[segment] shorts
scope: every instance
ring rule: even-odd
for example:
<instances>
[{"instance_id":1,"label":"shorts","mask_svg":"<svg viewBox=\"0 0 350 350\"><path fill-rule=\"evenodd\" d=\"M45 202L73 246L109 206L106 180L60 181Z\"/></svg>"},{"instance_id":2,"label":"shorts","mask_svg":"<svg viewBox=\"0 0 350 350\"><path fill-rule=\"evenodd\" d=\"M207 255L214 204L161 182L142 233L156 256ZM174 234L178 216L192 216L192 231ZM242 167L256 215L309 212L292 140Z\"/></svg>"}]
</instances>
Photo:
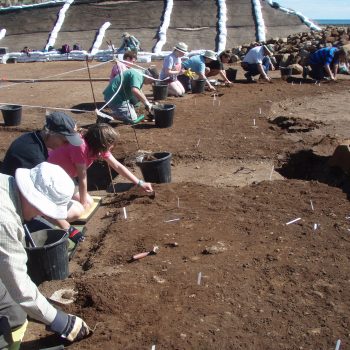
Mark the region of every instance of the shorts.
<instances>
[{"instance_id":1,"label":"shorts","mask_svg":"<svg viewBox=\"0 0 350 350\"><path fill-rule=\"evenodd\" d=\"M212 61L206 64L206 67L210 68L212 70L224 70L224 67L222 62L218 60Z\"/></svg>"}]
</instances>

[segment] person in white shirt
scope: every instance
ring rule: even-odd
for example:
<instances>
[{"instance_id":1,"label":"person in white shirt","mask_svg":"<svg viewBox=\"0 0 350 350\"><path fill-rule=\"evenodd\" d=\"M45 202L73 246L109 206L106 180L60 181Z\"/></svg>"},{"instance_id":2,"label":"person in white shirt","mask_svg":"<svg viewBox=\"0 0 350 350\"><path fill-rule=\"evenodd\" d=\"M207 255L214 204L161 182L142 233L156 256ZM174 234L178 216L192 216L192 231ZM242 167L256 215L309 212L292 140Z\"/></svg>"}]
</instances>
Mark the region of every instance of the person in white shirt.
<instances>
[{"instance_id":1,"label":"person in white shirt","mask_svg":"<svg viewBox=\"0 0 350 350\"><path fill-rule=\"evenodd\" d=\"M185 90L181 82L177 80L177 76L181 73L182 68L181 67L181 58L186 54L188 50L188 46L183 42L179 42L174 48L172 53L164 58L163 66L160 75L160 79L163 80L167 78L166 82L168 82L168 94L171 96L182 96L185 94Z\"/></svg>"},{"instance_id":2,"label":"person in white shirt","mask_svg":"<svg viewBox=\"0 0 350 350\"><path fill-rule=\"evenodd\" d=\"M271 83L271 78L267 75L271 67L272 70L276 69L270 59L273 55L274 50L272 45L261 45L263 46L258 46L251 48L244 58L241 64L242 68L246 71L245 76L248 82L253 82L254 78L253 77L260 74L260 78L261 78Z\"/></svg>"},{"instance_id":3,"label":"person in white shirt","mask_svg":"<svg viewBox=\"0 0 350 350\"><path fill-rule=\"evenodd\" d=\"M0 349L19 349L27 324L27 314L32 318L48 326L50 330L60 335L71 342L81 340L90 334L91 330L83 320L77 316L68 314L53 307L40 292L27 273L27 256L24 246L24 229L22 224L24 220L29 220L38 215L45 215L54 219L65 219L67 215L67 207L73 195L75 186L68 174L60 166L43 162L31 169L17 168L15 177L0 174L0 200L1 204L0 223Z\"/></svg>"}]
</instances>

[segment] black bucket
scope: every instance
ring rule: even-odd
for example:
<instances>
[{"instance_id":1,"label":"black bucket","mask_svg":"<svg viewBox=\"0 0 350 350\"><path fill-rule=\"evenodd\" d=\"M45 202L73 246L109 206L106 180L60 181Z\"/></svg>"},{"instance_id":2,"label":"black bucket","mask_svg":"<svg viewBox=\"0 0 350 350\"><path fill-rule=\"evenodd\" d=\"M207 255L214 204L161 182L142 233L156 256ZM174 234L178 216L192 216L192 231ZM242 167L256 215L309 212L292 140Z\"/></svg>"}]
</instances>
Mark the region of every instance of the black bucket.
<instances>
[{"instance_id":1,"label":"black bucket","mask_svg":"<svg viewBox=\"0 0 350 350\"><path fill-rule=\"evenodd\" d=\"M285 80L292 75L292 68L287 68L281 67L280 70L281 73L281 77L284 81Z\"/></svg>"},{"instance_id":2,"label":"black bucket","mask_svg":"<svg viewBox=\"0 0 350 350\"><path fill-rule=\"evenodd\" d=\"M154 100L163 100L167 98L168 94L168 84L154 84L153 87L153 96Z\"/></svg>"},{"instance_id":3,"label":"black bucket","mask_svg":"<svg viewBox=\"0 0 350 350\"><path fill-rule=\"evenodd\" d=\"M168 152L159 152L157 153L153 153L148 157L153 158L150 160L144 159L140 162L135 163L140 167L143 177L146 182L157 183L171 183L171 162L172 154Z\"/></svg>"},{"instance_id":4,"label":"black bucket","mask_svg":"<svg viewBox=\"0 0 350 350\"><path fill-rule=\"evenodd\" d=\"M183 74L179 75L178 75L177 79L183 86L185 90L185 92L191 91L191 79L187 76Z\"/></svg>"},{"instance_id":5,"label":"black bucket","mask_svg":"<svg viewBox=\"0 0 350 350\"><path fill-rule=\"evenodd\" d=\"M36 285L38 285L45 281L56 280L62 280L68 277L69 273L68 262L68 235L65 230L57 229L48 229L30 233L36 246L37 247L25 247L28 258L27 264L28 274Z\"/></svg>"},{"instance_id":6,"label":"black bucket","mask_svg":"<svg viewBox=\"0 0 350 350\"><path fill-rule=\"evenodd\" d=\"M198 80L192 80L191 83L192 89L192 93L203 93L205 91L205 87L206 81L201 79L196 79Z\"/></svg>"},{"instance_id":7,"label":"black bucket","mask_svg":"<svg viewBox=\"0 0 350 350\"><path fill-rule=\"evenodd\" d=\"M158 105L155 105L154 108L155 126L159 128L167 128L172 126L173 124L174 113L175 109L175 105L171 104L162 104Z\"/></svg>"},{"instance_id":8,"label":"black bucket","mask_svg":"<svg viewBox=\"0 0 350 350\"><path fill-rule=\"evenodd\" d=\"M22 111L22 106L16 105L2 105L1 108L3 116L5 126L15 126L20 125L21 121Z\"/></svg>"},{"instance_id":9,"label":"black bucket","mask_svg":"<svg viewBox=\"0 0 350 350\"><path fill-rule=\"evenodd\" d=\"M228 68L226 71L226 73L227 79L231 81L232 82L234 82L236 79L237 73L237 69L232 68Z\"/></svg>"}]
</instances>

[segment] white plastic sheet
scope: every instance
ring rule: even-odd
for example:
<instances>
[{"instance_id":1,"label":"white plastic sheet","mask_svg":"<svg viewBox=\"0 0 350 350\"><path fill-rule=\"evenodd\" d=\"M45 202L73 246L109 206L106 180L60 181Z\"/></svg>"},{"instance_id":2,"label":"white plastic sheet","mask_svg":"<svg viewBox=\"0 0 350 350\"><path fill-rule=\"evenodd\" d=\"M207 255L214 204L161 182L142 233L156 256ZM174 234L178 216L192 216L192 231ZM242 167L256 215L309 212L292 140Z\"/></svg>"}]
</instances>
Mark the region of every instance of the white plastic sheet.
<instances>
[{"instance_id":1,"label":"white plastic sheet","mask_svg":"<svg viewBox=\"0 0 350 350\"><path fill-rule=\"evenodd\" d=\"M91 50L91 54L93 55L98 52L99 49L102 43L103 39L105 35L105 31L108 29L111 24L110 22L105 22L101 27Z\"/></svg>"},{"instance_id":2,"label":"white plastic sheet","mask_svg":"<svg viewBox=\"0 0 350 350\"><path fill-rule=\"evenodd\" d=\"M257 28L257 41L263 42L266 41L266 30L265 23L263 18L262 9L261 5L260 0L252 0L253 9L254 11Z\"/></svg>"},{"instance_id":3,"label":"white plastic sheet","mask_svg":"<svg viewBox=\"0 0 350 350\"><path fill-rule=\"evenodd\" d=\"M41 7L46 6L50 4L61 3L63 3L67 0L52 0L54 1L50 1L34 4L25 4L12 6L6 7L0 7L0 12L5 12L10 10L19 9L24 9L28 8Z\"/></svg>"},{"instance_id":4,"label":"white plastic sheet","mask_svg":"<svg viewBox=\"0 0 350 350\"><path fill-rule=\"evenodd\" d=\"M171 15L173 7L173 0L167 0L163 18L163 22L160 27L158 33L159 39L155 46L153 51L156 53L160 53L161 52L163 47L166 42L166 36L167 30L170 24Z\"/></svg>"},{"instance_id":5,"label":"white plastic sheet","mask_svg":"<svg viewBox=\"0 0 350 350\"><path fill-rule=\"evenodd\" d=\"M219 33L218 38L218 45L217 49L218 53L219 53L225 50L226 46L227 38L227 25L226 27L227 19L227 12L226 1L224 0L218 0L219 11L218 20L218 29Z\"/></svg>"},{"instance_id":6,"label":"white plastic sheet","mask_svg":"<svg viewBox=\"0 0 350 350\"><path fill-rule=\"evenodd\" d=\"M301 13L294 10L288 8L282 7L276 2L280 7L278 9L283 12L286 13L298 16L304 24L310 28L310 29L318 31L321 31L322 29ZM273 6L273 2L275 2L276 1L268 0L264 0L271 6Z\"/></svg>"},{"instance_id":7,"label":"white plastic sheet","mask_svg":"<svg viewBox=\"0 0 350 350\"><path fill-rule=\"evenodd\" d=\"M0 32L0 40L4 38L6 34L6 29L1 29Z\"/></svg>"},{"instance_id":8,"label":"white plastic sheet","mask_svg":"<svg viewBox=\"0 0 350 350\"><path fill-rule=\"evenodd\" d=\"M75 0L67 0L64 5L59 12L57 21L51 33L47 43L44 50L46 51L48 50L50 46L54 47L56 39L64 21L66 12L69 8L71 4Z\"/></svg>"}]
</instances>

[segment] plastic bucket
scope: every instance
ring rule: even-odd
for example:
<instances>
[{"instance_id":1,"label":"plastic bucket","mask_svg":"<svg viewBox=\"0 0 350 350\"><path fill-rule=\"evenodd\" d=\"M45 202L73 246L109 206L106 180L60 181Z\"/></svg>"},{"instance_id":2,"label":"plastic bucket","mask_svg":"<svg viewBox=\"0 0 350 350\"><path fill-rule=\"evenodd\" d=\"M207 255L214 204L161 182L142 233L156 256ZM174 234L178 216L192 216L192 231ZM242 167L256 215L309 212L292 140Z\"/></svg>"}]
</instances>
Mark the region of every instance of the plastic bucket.
<instances>
[{"instance_id":1,"label":"plastic bucket","mask_svg":"<svg viewBox=\"0 0 350 350\"><path fill-rule=\"evenodd\" d=\"M22 106L16 105L5 105L1 107L5 126L15 126L20 125L21 121L22 111Z\"/></svg>"},{"instance_id":2,"label":"plastic bucket","mask_svg":"<svg viewBox=\"0 0 350 350\"><path fill-rule=\"evenodd\" d=\"M206 81L201 79L196 79L198 80L192 80L191 84L192 88L192 93L203 93L205 91L205 87Z\"/></svg>"},{"instance_id":3,"label":"plastic bucket","mask_svg":"<svg viewBox=\"0 0 350 350\"><path fill-rule=\"evenodd\" d=\"M27 264L28 274L36 285L38 285L45 281L54 280L61 280L67 278L69 274L68 259L68 234L65 230L57 229L46 229L30 233L36 246L37 247L27 247L25 248L28 258Z\"/></svg>"},{"instance_id":4,"label":"plastic bucket","mask_svg":"<svg viewBox=\"0 0 350 350\"><path fill-rule=\"evenodd\" d=\"M168 94L168 85L166 84L154 84L153 87L153 96L154 100L163 100L167 98Z\"/></svg>"},{"instance_id":5,"label":"plastic bucket","mask_svg":"<svg viewBox=\"0 0 350 350\"><path fill-rule=\"evenodd\" d=\"M157 153L153 153L149 156L155 159L149 160L142 159L144 160L136 163L140 168L145 181L153 183L171 183L171 162L172 154L168 152L159 152Z\"/></svg>"},{"instance_id":6,"label":"plastic bucket","mask_svg":"<svg viewBox=\"0 0 350 350\"><path fill-rule=\"evenodd\" d=\"M154 108L155 126L159 128L167 128L172 126L173 124L174 113L175 109L175 105L171 104L161 104L154 106Z\"/></svg>"},{"instance_id":7,"label":"plastic bucket","mask_svg":"<svg viewBox=\"0 0 350 350\"><path fill-rule=\"evenodd\" d=\"M183 86L185 90L185 92L187 92L191 90L191 85L190 78L182 74L180 75L178 75L177 79Z\"/></svg>"},{"instance_id":8,"label":"plastic bucket","mask_svg":"<svg viewBox=\"0 0 350 350\"><path fill-rule=\"evenodd\" d=\"M229 81L234 82L236 79L237 73L237 69L232 68L228 68L226 71L226 75Z\"/></svg>"},{"instance_id":9,"label":"plastic bucket","mask_svg":"<svg viewBox=\"0 0 350 350\"><path fill-rule=\"evenodd\" d=\"M285 68L281 67L280 70L281 74L281 78L285 80L292 75L292 68Z\"/></svg>"}]
</instances>

